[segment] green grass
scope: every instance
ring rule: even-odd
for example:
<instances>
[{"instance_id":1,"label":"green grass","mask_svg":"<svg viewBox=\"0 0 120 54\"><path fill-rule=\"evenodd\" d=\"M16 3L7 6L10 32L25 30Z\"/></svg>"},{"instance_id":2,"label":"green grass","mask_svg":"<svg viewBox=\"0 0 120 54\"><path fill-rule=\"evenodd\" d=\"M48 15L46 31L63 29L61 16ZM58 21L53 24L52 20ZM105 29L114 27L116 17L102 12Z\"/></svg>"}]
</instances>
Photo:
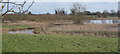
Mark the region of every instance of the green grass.
<instances>
[{"instance_id":1,"label":"green grass","mask_svg":"<svg viewBox=\"0 0 120 54\"><path fill-rule=\"evenodd\" d=\"M2 51L2 26L0 24L0 54Z\"/></svg>"},{"instance_id":2,"label":"green grass","mask_svg":"<svg viewBox=\"0 0 120 54\"><path fill-rule=\"evenodd\" d=\"M100 37L86 36L72 36L58 35L54 35L38 34L10 34L4 33L3 36L3 52L117 52L118 48L118 38Z\"/></svg>"},{"instance_id":3,"label":"green grass","mask_svg":"<svg viewBox=\"0 0 120 54\"><path fill-rule=\"evenodd\" d=\"M0 54L2 51L2 34L0 34Z\"/></svg>"},{"instance_id":4,"label":"green grass","mask_svg":"<svg viewBox=\"0 0 120 54\"><path fill-rule=\"evenodd\" d=\"M2 51L2 34L0 32L0 54Z\"/></svg>"},{"instance_id":5,"label":"green grass","mask_svg":"<svg viewBox=\"0 0 120 54\"><path fill-rule=\"evenodd\" d=\"M22 28L31 27L28 25L2 25L2 28L7 28L11 29L16 28Z\"/></svg>"}]
</instances>

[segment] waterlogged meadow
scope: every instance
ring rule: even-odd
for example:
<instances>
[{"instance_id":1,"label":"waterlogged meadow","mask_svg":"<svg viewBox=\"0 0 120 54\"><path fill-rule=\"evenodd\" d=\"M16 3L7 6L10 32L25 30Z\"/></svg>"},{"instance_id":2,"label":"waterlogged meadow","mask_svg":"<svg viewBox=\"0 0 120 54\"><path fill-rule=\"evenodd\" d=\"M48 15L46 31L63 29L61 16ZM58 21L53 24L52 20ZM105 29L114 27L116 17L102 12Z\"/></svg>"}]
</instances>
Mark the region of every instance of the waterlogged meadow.
<instances>
[{"instance_id":1,"label":"waterlogged meadow","mask_svg":"<svg viewBox=\"0 0 120 54\"><path fill-rule=\"evenodd\" d=\"M92 11L88 8L86 8L86 4L78 3L77 2L72 4L73 3L66 3L70 7L69 10L65 10L64 11L64 7L63 8L55 8L52 6L47 5L55 9L52 12L49 10L53 10L51 8L47 11L42 10L42 11L36 10L28 11L30 8L35 9L39 8L39 7L32 5L34 4L34 0L32 3L30 2L32 4L27 5L28 9L24 9L25 6L28 1L20 2L18 5L17 2L13 2L11 3L9 0L5 2L2 0L0 4L4 3L2 6L3 13L2 16L2 32L0 32L1 36L0 35L0 40L2 40L0 43L0 48L2 48L2 52L118 52L118 27L119 29L118 23L120 23L120 20L118 19L119 11L117 13L116 10L112 10L113 8L109 12L108 9L101 11L99 11L95 12L94 10ZM101 6L113 7L116 6L109 5L105 5L105 4ZM63 7L63 4L61 2L59 5L56 5L56 7L60 7L61 4L62 4ZM20 6L18 9L14 8L14 6L19 6L20 4ZM103 9L105 8L102 7L95 9L98 10L101 8ZM8 12L12 12L12 14L8 14ZM86 11L86 9L89 9L89 11ZM56 4L56 3L57 2L53 3L51 4ZM4 5L5 3L9 5ZM47 14L43 13L42 12L45 12ZM98 4L102 4L104 3L100 3ZM9 6L13 6L13 8ZM68 7L65 7L65 9L67 8ZM48 11L49 12L51 13L47 13ZM88 5L87 5L88 7L90 6ZM95 6L98 7L100 6ZM18 10L20 11L15 11ZM45 4L47 4L46 2ZM92 2L91 4L93 4ZM97 4L96 2L95 4ZM107 2L106 4L108 4ZM116 4L118 4L117 2ZM47 7L46 5L45 7ZM5 10L3 9L7 9ZM12 10L9 10L10 9ZM67 11L69 12L66 12Z\"/></svg>"},{"instance_id":2,"label":"waterlogged meadow","mask_svg":"<svg viewBox=\"0 0 120 54\"><path fill-rule=\"evenodd\" d=\"M56 35L40 34L11 34L3 33L3 52L117 52L118 50L118 38L102 37L86 36L72 36L60 35Z\"/></svg>"}]
</instances>

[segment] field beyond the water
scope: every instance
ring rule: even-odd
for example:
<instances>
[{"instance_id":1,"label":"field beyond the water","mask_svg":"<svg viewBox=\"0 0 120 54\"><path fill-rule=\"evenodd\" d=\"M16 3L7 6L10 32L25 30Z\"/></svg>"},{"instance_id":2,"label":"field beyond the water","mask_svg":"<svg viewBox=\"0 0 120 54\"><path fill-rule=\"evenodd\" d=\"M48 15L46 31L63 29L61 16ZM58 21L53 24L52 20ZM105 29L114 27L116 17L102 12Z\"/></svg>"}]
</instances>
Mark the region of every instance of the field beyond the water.
<instances>
[{"instance_id":1,"label":"field beyond the water","mask_svg":"<svg viewBox=\"0 0 120 54\"><path fill-rule=\"evenodd\" d=\"M3 33L3 39L2 37L3 41L2 40L3 44L2 42L3 47L2 45L3 52L118 52L118 38L102 37L86 36L73 36L59 35L55 35L39 34L11 34Z\"/></svg>"}]
</instances>

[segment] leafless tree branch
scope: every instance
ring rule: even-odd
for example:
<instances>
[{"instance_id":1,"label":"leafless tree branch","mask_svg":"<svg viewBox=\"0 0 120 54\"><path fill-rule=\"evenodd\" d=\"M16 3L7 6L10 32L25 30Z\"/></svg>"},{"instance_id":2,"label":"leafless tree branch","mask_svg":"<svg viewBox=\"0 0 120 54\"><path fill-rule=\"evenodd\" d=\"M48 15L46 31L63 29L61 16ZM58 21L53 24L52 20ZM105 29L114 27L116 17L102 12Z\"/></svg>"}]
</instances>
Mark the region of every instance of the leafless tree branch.
<instances>
[{"instance_id":1,"label":"leafless tree branch","mask_svg":"<svg viewBox=\"0 0 120 54\"><path fill-rule=\"evenodd\" d=\"M34 0L33 1L26 11L22 12L24 13L28 11L34 3Z\"/></svg>"},{"instance_id":2,"label":"leafless tree branch","mask_svg":"<svg viewBox=\"0 0 120 54\"><path fill-rule=\"evenodd\" d=\"M30 5L26 10L23 10L24 6L27 2L27 1L22 2L24 3L19 4L15 2L9 2L9 0L6 2L1 1L0 3L5 4L7 4L7 9L2 15L3 17L6 13L10 12L17 13L21 13L25 14L31 7L34 3L34 0L33 1ZM15 6L20 6L18 8L19 12L11 11L12 10L15 8L13 7L10 9L9 5L12 4ZM5 7L1 8L4 9L4 8ZM3 6L5 6L4 4Z\"/></svg>"}]
</instances>

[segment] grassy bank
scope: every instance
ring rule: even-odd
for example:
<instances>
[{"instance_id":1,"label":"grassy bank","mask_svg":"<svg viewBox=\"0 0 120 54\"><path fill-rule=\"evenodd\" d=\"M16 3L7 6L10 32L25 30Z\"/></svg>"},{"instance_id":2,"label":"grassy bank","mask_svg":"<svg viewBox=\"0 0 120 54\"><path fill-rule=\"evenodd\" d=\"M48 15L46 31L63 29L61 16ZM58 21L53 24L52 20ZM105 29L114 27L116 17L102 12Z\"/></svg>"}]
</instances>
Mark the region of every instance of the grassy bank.
<instances>
[{"instance_id":1,"label":"grassy bank","mask_svg":"<svg viewBox=\"0 0 120 54\"><path fill-rule=\"evenodd\" d=\"M70 36L60 35L56 35L36 34L38 35L32 34L8 34L4 33L3 36L3 52L117 52L118 48L117 49L118 45L118 40L117 38L101 37L84 36Z\"/></svg>"},{"instance_id":2,"label":"grassy bank","mask_svg":"<svg viewBox=\"0 0 120 54\"><path fill-rule=\"evenodd\" d=\"M2 33L8 32L9 30L14 29L15 30L27 28L32 26L26 25L2 25Z\"/></svg>"},{"instance_id":3,"label":"grassy bank","mask_svg":"<svg viewBox=\"0 0 120 54\"><path fill-rule=\"evenodd\" d=\"M26 28L31 26L25 25L2 25L2 28L6 28L10 29L17 28Z\"/></svg>"}]
</instances>

